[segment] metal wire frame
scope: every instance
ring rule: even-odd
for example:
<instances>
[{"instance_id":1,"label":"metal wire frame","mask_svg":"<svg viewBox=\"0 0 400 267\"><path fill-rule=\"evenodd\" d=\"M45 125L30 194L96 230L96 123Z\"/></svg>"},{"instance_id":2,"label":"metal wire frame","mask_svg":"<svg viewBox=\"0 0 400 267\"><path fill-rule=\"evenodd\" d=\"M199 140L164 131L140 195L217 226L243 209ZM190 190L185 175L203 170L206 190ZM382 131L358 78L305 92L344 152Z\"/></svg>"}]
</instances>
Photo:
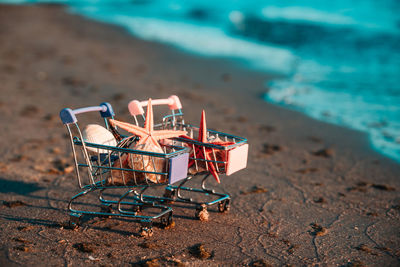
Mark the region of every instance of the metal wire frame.
<instances>
[{"instance_id":1,"label":"metal wire frame","mask_svg":"<svg viewBox=\"0 0 400 267\"><path fill-rule=\"evenodd\" d=\"M172 219L172 208L145 200L142 196L146 189L153 186L166 185L168 180L167 178L162 184L157 175L168 177L168 159L169 159L188 152L188 149L176 146L164 146L165 153L161 153L151 152L91 143L83 141L82 133L77 123L73 123L76 129L78 136L73 136L70 124L66 124L67 131L69 133L78 184L82 191L72 197L68 204L68 208L71 213L71 218L81 216L82 214L102 216L117 216L134 218L150 225L153 220L161 218L162 222L170 222ZM105 211L89 211L75 208L73 203L92 192L99 192L99 200L103 205L117 204L117 213L109 209ZM136 155L143 158L147 157L151 159L154 171L142 169L131 169L120 167L115 167L113 163L113 157L121 163L121 157L123 154ZM151 216L141 215L136 211L130 211L122 208L122 205L129 205L135 207L151 207L160 209L160 212ZM117 189L126 188L127 190L117 201L113 201L104 199L102 194L104 190ZM140 173L145 175L144 183L139 183L135 178L133 184L128 184L124 176L124 172ZM122 172L123 185L113 185L113 170ZM156 166L154 158L166 159L166 168L162 171L156 171ZM80 169L87 169L89 180L85 184ZM148 175L156 174L158 184L155 184L149 181ZM138 199L134 201L123 201L127 196L133 193ZM90 155L87 148L94 148L98 150L94 155ZM78 149L82 152L84 160L82 163L78 158ZM106 176L111 176L111 184L106 182ZM125 138L121 142L130 142L129 138ZM108 153L99 153L105 149ZM135 190L141 189L139 193ZM143 160L143 167L145 165Z\"/></svg>"},{"instance_id":2,"label":"metal wire frame","mask_svg":"<svg viewBox=\"0 0 400 267\"><path fill-rule=\"evenodd\" d=\"M218 204L218 210L222 212L228 210L229 210L230 200L230 195L223 193L219 193L212 189L206 187L206 182L210 176L208 168L208 164L205 164L207 170L199 173L199 162L209 162L215 164L217 172L224 173L227 161L218 161L216 155L216 151L220 150L224 151L228 151L242 145L247 143L247 139L242 137L237 136L217 131L207 129L207 133L208 137L213 136L216 138L221 138L225 141L232 141L234 144L227 146L223 146L209 143L205 143L198 141L185 138L174 138L172 144L177 144L181 146L189 146L194 150L195 146L202 147L204 155L206 147L207 148L211 149L213 157L211 160L196 158L195 152L190 159L194 161L198 173L195 175L190 175L177 186L169 185L165 188L164 196L157 196L143 195L141 199L148 199L152 201L158 201L162 203L179 202L193 204L205 210L210 206ZM194 136L194 132L199 131L199 127L194 126L189 124L185 124L184 115L181 109L177 110L171 110L171 114L164 116L160 124L155 124L155 128L165 129L182 130L188 131L191 138ZM198 193L209 196L211 195L217 197L217 199L209 201L195 201L190 197L186 197L182 195L182 190L191 193ZM201 183L201 188L185 187L184 185L196 176L203 176ZM136 124L139 125L137 117L133 116ZM142 113L142 115L143 121L146 119Z\"/></svg>"}]
</instances>

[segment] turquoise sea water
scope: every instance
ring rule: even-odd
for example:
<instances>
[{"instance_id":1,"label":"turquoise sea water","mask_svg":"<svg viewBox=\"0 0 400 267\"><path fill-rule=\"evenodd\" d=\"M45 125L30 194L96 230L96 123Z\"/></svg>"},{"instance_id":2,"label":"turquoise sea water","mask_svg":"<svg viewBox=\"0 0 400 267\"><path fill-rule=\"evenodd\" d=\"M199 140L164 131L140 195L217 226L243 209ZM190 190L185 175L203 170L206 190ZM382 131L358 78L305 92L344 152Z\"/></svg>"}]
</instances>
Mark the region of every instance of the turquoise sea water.
<instances>
[{"instance_id":1,"label":"turquoise sea water","mask_svg":"<svg viewBox=\"0 0 400 267\"><path fill-rule=\"evenodd\" d=\"M317 0L271 0L267 1L245 0L196 1L192 0L132 0L128 1L110 0L50 1L2 1L5 2L23 3L54 2L67 4L70 11L98 20L123 26L136 36L143 39L167 43L193 53L211 57L223 57L234 58L249 68L280 74L283 78L265 83L265 101L282 105L305 113L314 118L359 130L368 133L373 148L400 162L400 2L396 0L332 0L328 2Z\"/></svg>"}]
</instances>

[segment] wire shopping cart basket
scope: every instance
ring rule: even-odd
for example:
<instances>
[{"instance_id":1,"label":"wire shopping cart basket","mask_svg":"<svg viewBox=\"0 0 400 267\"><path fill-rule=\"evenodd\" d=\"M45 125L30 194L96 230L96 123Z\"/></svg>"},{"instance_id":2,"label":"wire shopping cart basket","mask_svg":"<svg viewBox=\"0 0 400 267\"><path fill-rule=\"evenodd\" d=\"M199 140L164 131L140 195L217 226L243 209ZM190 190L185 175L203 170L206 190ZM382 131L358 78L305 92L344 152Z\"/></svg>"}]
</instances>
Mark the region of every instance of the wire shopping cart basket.
<instances>
[{"instance_id":1,"label":"wire shopping cart basket","mask_svg":"<svg viewBox=\"0 0 400 267\"><path fill-rule=\"evenodd\" d=\"M198 127L185 123L181 103L178 97L173 95L166 99L151 100L152 105L168 105L169 109L169 113L163 117L162 122L155 126L164 129L184 130L188 132L188 135L174 138L172 144L186 147L191 150L188 168L188 175L178 186L170 185L166 186L163 197L149 196L144 197L148 199L157 200L162 203L175 202L179 202L188 203L196 205L196 211L195 216L200 219L208 216L207 207L217 205L219 212L224 212L229 210L230 206L230 196L224 193L220 193L215 190L206 187L206 182L212 175L219 181L219 174L230 175L246 167L247 163L248 148L247 139L221 132L206 129L204 112L202 115L202 125ZM139 120L144 119L144 107L148 105L148 101L143 101L133 100L128 104L129 112L133 117L136 124L139 124ZM197 188L184 186L186 183L194 177L202 177L201 186ZM208 199L194 200L190 195L194 193L200 193ZM189 197L182 195L182 191L188 192ZM209 201L209 196L214 197Z\"/></svg>"},{"instance_id":2,"label":"wire shopping cart basket","mask_svg":"<svg viewBox=\"0 0 400 267\"><path fill-rule=\"evenodd\" d=\"M172 208L160 204L142 197L147 188L163 185L168 185L186 178L187 174L188 155L188 148L181 147L174 145L162 145L162 152L158 153L148 151L128 148L138 140L129 136L117 142L111 131L107 119L115 117L111 104L103 103L98 106L82 108L73 110L68 108L61 110L60 117L68 132L70 139L78 184L81 191L70 199L68 206L71 226L77 226L82 215L109 216L116 216L130 218L140 221L142 225L142 231L151 232L152 222L159 219L162 226L166 226L172 223ZM89 124L82 131L75 115L98 111L104 120L105 127L94 124ZM117 199L107 200L103 195L103 191L122 192L115 194ZM142 214L143 209L150 210L148 214ZM131 200L127 197L132 195L136 196ZM97 198L93 198L94 193L98 193Z\"/></svg>"}]
</instances>

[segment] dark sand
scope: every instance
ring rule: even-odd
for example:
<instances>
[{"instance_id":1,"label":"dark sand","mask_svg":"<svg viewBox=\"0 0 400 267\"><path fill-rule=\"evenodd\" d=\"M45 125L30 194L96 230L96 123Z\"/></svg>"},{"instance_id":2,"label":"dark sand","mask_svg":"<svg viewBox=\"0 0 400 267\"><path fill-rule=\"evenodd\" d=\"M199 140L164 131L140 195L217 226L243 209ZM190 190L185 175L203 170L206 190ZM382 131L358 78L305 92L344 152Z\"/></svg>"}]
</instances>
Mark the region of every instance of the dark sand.
<instances>
[{"instance_id":1,"label":"dark sand","mask_svg":"<svg viewBox=\"0 0 400 267\"><path fill-rule=\"evenodd\" d=\"M247 71L229 61L195 57L165 46L135 39L119 28L98 23L65 13L60 6L33 6L29 7L0 5L0 160L0 198L3 202L0 208L0 265L128 265L152 260L162 265L237 265L274 266L293 265L396 266L400 265L400 166L369 148L367 137L360 133L312 120L298 113L265 103L259 98L268 75ZM77 231L62 228L63 223L69 221L66 209L68 199L78 191L75 175L64 166L72 163L65 130L58 117L59 111L65 107L75 108L109 102L113 105L118 119L129 120L126 105L132 99L167 97L177 93L183 103L186 119L195 124L199 123L201 109L206 108L208 127L249 138L250 147L248 168L222 180L219 190L230 193L232 197L231 213L210 212L211 218L208 222L195 221L193 207L174 209L176 227L165 230L156 227L153 238L145 239L137 236L140 224L126 220L88 218ZM203 244L212 256L208 259L200 259L189 253L195 244Z\"/></svg>"}]
</instances>

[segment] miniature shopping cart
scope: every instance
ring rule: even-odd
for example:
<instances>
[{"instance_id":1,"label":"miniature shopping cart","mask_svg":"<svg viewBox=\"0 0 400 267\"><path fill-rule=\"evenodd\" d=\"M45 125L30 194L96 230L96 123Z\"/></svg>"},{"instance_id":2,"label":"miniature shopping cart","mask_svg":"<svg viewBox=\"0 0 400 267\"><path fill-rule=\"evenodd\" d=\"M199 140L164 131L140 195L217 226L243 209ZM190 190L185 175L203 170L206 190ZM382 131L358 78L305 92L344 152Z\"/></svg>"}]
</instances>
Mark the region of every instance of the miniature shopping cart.
<instances>
[{"instance_id":1,"label":"miniature shopping cart","mask_svg":"<svg viewBox=\"0 0 400 267\"><path fill-rule=\"evenodd\" d=\"M151 100L152 105L168 105L169 109L169 113L163 117L162 122L154 126L164 129L183 130L188 132L189 138L182 137L174 138L173 144L186 147L191 149L190 159L191 165L188 171L188 175L178 186L168 185L165 190L163 197L145 196L146 199L157 200L161 203L178 202L188 203L196 205L196 211L195 216L200 219L208 215L207 208L217 204L219 212L224 212L229 210L230 206L230 197L228 194L216 192L215 190L206 187L206 182L210 177L211 171L209 168L213 163L214 169L218 174L223 174L230 175L246 167L247 163L248 147L246 138L206 129L207 140L221 140L221 142L200 142L195 139L199 134L199 127L185 123L183 115L181 102L177 96L171 96L166 99ZM129 112L133 117L136 124L139 125L139 120L145 119L143 107L147 106L148 101L143 101L133 100L128 104ZM183 186L194 177L202 177L200 188L187 187ZM194 200L191 196L192 193L202 194L203 196L212 197L212 200ZM201 150L210 155L207 159L196 157L196 153L192 152L197 150ZM188 192L189 197L183 196L182 191ZM218 145L222 143L226 145Z\"/></svg>"},{"instance_id":2,"label":"miniature shopping cart","mask_svg":"<svg viewBox=\"0 0 400 267\"><path fill-rule=\"evenodd\" d=\"M162 226L166 226L172 223L172 208L160 204L141 197L148 188L163 185L168 185L186 178L188 159L188 149L171 144L162 146L164 153L159 153L130 149L129 146L136 141L134 137L127 137L119 141L97 143L85 136L85 129L81 130L76 115L95 111L99 112L105 123L103 136L109 136L109 125L106 119L113 118L114 114L111 104L103 103L98 106L82 108L73 110L66 108L60 111L60 117L68 132L70 139L78 184L81 191L70 199L68 206L70 213L70 225L76 227L79 223L82 215L108 216L116 216L130 218L140 221L142 225L142 232L152 232L152 222L159 219ZM104 192L113 192L115 197L111 199L104 198ZM149 214L140 213L148 208ZM129 200L129 195L134 195L135 199Z\"/></svg>"}]
</instances>

